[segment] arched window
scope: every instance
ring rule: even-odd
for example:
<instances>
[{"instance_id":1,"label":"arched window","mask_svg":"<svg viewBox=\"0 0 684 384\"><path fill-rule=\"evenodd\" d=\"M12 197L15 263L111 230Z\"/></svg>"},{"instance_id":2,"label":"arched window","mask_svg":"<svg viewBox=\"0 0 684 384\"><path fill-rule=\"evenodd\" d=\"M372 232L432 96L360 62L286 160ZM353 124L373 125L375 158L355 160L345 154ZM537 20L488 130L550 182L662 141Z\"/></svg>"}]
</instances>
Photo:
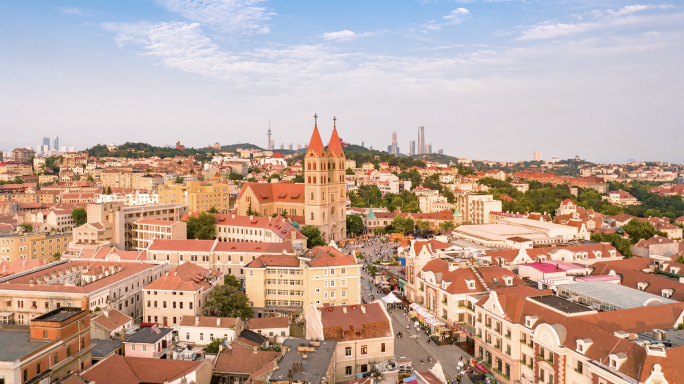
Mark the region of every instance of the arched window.
<instances>
[{"instance_id":1,"label":"arched window","mask_svg":"<svg viewBox=\"0 0 684 384\"><path fill-rule=\"evenodd\" d=\"M311 212L311 220L315 219L314 218L314 214L315 213Z\"/></svg>"},{"instance_id":2,"label":"arched window","mask_svg":"<svg viewBox=\"0 0 684 384\"><path fill-rule=\"evenodd\" d=\"M308 163L308 170L311 170L311 163Z\"/></svg>"},{"instance_id":3,"label":"arched window","mask_svg":"<svg viewBox=\"0 0 684 384\"><path fill-rule=\"evenodd\" d=\"M316 163L313 163L313 170L316 170Z\"/></svg>"},{"instance_id":4,"label":"arched window","mask_svg":"<svg viewBox=\"0 0 684 384\"><path fill-rule=\"evenodd\" d=\"M313 179L313 183L316 184L317 183L316 176L314 176Z\"/></svg>"},{"instance_id":5,"label":"arched window","mask_svg":"<svg viewBox=\"0 0 684 384\"><path fill-rule=\"evenodd\" d=\"M314 198L314 192L311 192L311 200L315 199Z\"/></svg>"},{"instance_id":6,"label":"arched window","mask_svg":"<svg viewBox=\"0 0 684 384\"><path fill-rule=\"evenodd\" d=\"M311 183L311 176L309 176L308 179L308 183Z\"/></svg>"}]
</instances>

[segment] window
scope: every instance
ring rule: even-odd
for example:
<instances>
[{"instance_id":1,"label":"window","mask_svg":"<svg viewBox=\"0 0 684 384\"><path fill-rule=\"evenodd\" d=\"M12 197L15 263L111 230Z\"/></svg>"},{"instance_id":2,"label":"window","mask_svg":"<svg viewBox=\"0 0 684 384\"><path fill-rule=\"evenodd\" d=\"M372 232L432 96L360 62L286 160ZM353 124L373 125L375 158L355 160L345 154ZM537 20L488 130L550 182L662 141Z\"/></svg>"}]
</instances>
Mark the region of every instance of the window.
<instances>
[{"instance_id":1,"label":"window","mask_svg":"<svg viewBox=\"0 0 684 384\"><path fill-rule=\"evenodd\" d=\"M49 331L45 330L43 332L43 338L46 339L48 338L48 332Z\"/></svg>"},{"instance_id":2,"label":"window","mask_svg":"<svg viewBox=\"0 0 684 384\"><path fill-rule=\"evenodd\" d=\"M386 349L386 347L385 343L381 343L381 353L385 353Z\"/></svg>"},{"instance_id":3,"label":"window","mask_svg":"<svg viewBox=\"0 0 684 384\"><path fill-rule=\"evenodd\" d=\"M200 333L199 339L202 341L203 339L203 333Z\"/></svg>"},{"instance_id":4,"label":"window","mask_svg":"<svg viewBox=\"0 0 684 384\"><path fill-rule=\"evenodd\" d=\"M368 353L368 349L367 345L362 345L361 348L361 355L367 355Z\"/></svg>"},{"instance_id":5,"label":"window","mask_svg":"<svg viewBox=\"0 0 684 384\"><path fill-rule=\"evenodd\" d=\"M352 348L350 347L345 347L345 357L350 357L352 354ZM346 332L345 333L346 335Z\"/></svg>"},{"instance_id":6,"label":"window","mask_svg":"<svg viewBox=\"0 0 684 384\"><path fill-rule=\"evenodd\" d=\"M148 346L144 345L143 346L143 352L146 352L146 347Z\"/></svg>"},{"instance_id":7,"label":"window","mask_svg":"<svg viewBox=\"0 0 684 384\"><path fill-rule=\"evenodd\" d=\"M135 351L135 344L131 344L131 350L134 351Z\"/></svg>"},{"instance_id":8,"label":"window","mask_svg":"<svg viewBox=\"0 0 684 384\"><path fill-rule=\"evenodd\" d=\"M186 332L186 340L190 340L190 333L188 332Z\"/></svg>"},{"instance_id":9,"label":"window","mask_svg":"<svg viewBox=\"0 0 684 384\"><path fill-rule=\"evenodd\" d=\"M540 382L544 382L545 378L545 371L542 369L540 369L539 372L539 380Z\"/></svg>"},{"instance_id":10,"label":"window","mask_svg":"<svg viewBox=\"0 0 684 384\"><path fill-rule=\"evenodd\" d=\"M346 366L345 369L345 375L347 376L351 376L352 374L352 367L350 366Z\"/></svg>"},{"instance_id":11,"label":"window","mask_svg":"<svg viewBox=\"0 0 684 384\"><path fill-rule=\"evenodd\" d=\"M583 373L583 363L581 361L577 361L577 366L576 371L581 374Z\"/></svg>"}]
</instances>

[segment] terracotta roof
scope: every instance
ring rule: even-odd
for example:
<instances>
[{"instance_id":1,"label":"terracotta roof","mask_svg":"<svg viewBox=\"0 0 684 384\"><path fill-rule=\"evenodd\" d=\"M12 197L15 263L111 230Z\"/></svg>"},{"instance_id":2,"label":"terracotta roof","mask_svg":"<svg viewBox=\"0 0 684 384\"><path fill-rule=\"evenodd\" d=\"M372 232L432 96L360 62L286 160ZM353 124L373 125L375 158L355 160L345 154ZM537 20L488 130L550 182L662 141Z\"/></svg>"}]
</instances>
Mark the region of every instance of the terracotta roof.
<instances>
[{"instance_id":1,"label":"terracotta roof","mask_svg":"<svg viewBox=\"0 0 684 384\"><path fill-rule=\"evenodd\" d=\"M294 255L279 254L281 255L262 255L257 258L253 261L246 265L244 268L264 268L267 266L294 267L298 267L300 264L299 259Z\"/></svg>"},{"instance_id":2,"label":"terracotta roof","mask_svg":"<svg viewBox=\"0 0 684 384\"><path fill-rule=\"evenodd\" d=\"M195 252L211 252L215 242L214 240L189 240L173 239L169 240L165 239L155 239L149 247L147 251L172 251Z\"/></svg>"},{"instance_id":3,"label":"terracotta roof","mask_svg":"<svg viewBox=\"0 0 684 384\"><path fill-rule=\"evenodd\" d=\"M217 356L214 368L214 372L222 373L243 374L250 375L269 363L276 360L280 356L279 352L252 350L244 347L237 343L232 343L232 349L226 348Z\"/></svg>"},{"instance_id":4,"label":"terracotta roof","mask_svg":"<svg viewBox=\"0 0 684 384\"><path fill-rule=\"evenodd\" d=\"M331 266L341 266L358 265L354 257L350 255L346 255L334 248L329 246L316 246L306 253L304 257L312 257L312 259L307 262L312 268Z\"/></svg>"},{"instance_id":5,"label":"terracotta roof","mask_svg":"<svg viewBox=\"0 0 684 384\"><path fill-rule=\"evenodd\" d=\"M235 328L238 318L219 317L203 316L199 316L199 325L195 325L196 316L183 316L181 319L180 326L194 326L203 327L226 328ZM220 319L220 323L216 320Z\"/></svg>"},{"instance_id":6,"label":"terracotta roof","mask_svg":"<svg viewBox=\"0 0 684 384\"><path fill-rule=\"evenodd\" d=\"M120 327L133 320L132 318L127 315L117 310L113 309L109 310L107 314L103 313L99 316L98 316L91 320L100 325L106 329L112 331Z\"/></svg>"},{"instance_id":7,"label":"terracotta roof","mask_svg":"<svg viewBox=\"0 0 684 384\"><path fill-rule=\"evenodd\" d=\"M248 321L247 329L253 330L254 329L259 329L282 328L286 328L289 326L288 317L269 317L267 318L253 318Z\"/></svg>"},{"instance_id":8,"label":"terracotta roof","mask_svg":"<svg viewBox=\"0 0 684 384\"><path fill-rule=\"evenodd\" d=\"M360 340L384 337L392 337L392 331L389 317L386 315L380 303L375 302L363 305L362 304L338 306L327 306L317 309L321 314L321 320L323 328L324 339L335 341ZM347 332L347 338L344 337L344 332ZM356 331L360 332L359 336L356 335Z\"/></svg>"},{"instance_id":9,"label":"terracotta roof","mask_svg":"<svg viewBox=\"0 0 684 384\"><path fill-rule=\"evenodd\" d=\"M218 271L206 269L200 266L190 262L186 262L171 270L165 275L154 281L144 288L148 290L164 290L187 291L196 291L202 288L206 291L211 287L209 283L204 278L211 275L220 280L224 274Z\"/></svg>"},{"instance_id":10,"label":"terracotta roof","mask_svg":"<svg viewBox=\"0 0 684 384\"><path fill-rule=\"evenodd\" d=\"M321 139L320 134L318 130L317 125L315 125L310 141L309 145L307 149L307 156L309 153L313 153L319 157L323 155L325 150L324 146Z\"/></svg>"},{"instance_id":11,"label":"terracotta roof","mask_svg":"<svg viewBox=\"0 0 684 384\"><path fill-rule=\"evenodd\" d=\"M253 193L257 198L260 203L278 201L283 202L304 203L305 184L295 184L288 182L283 182L281 183L245 183L238 197L239 200L247 190L251 189Z\"/></svg>"},{"instance_id":12,"label":"terracotta roof","mask_svg":"<svg viewBox=\"0 0 684 384\"><path fill-rule=\"evenodd\" d=\"M344 157L344 153L341 145L341 141L338 135L336 128L334 128L328 145L328 151L329 155L331 153L335 155L335 157Z\"/></svg>"}]
</instances>

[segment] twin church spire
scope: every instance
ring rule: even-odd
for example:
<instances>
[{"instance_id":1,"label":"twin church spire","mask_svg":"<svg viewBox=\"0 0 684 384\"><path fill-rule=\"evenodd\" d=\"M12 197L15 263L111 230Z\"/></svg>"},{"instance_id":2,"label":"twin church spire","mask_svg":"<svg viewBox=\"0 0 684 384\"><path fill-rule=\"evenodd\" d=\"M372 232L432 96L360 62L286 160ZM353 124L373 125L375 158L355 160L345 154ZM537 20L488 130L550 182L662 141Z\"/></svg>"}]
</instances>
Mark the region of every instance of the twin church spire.
<instances>
[{"instance_id":1,"label":"twin church spire","mask_svg":"<svg viewBox=\"0 0 684 384\"><path fill-rule=\"evenodd\" d=\"M321 139L319 131L317 127L317 113L315 116L314 114L315 124L314 130L308 147L307 154L312 151L317 157L322 157L331 153L332 153L334 157L344 157L344 153L341 144L336 128L336 117L333 118L334 126L327 150L326 150Z\"/></svg>"}]
</instances>

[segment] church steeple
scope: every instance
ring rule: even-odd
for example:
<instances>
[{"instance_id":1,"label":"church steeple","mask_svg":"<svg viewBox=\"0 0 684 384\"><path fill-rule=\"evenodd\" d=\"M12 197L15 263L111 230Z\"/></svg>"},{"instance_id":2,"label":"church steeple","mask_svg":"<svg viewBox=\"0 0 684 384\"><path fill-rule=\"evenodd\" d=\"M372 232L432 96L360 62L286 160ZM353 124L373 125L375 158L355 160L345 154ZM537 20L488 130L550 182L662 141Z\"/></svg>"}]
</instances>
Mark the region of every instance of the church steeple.
<instances>
[{"instance_id":1,"label":"church steeple","mask_svg":"<svg viewBox=\"0 0 684 384\"><path fill-rule=\"evenodd\" d=\"M328 153L333 153L336 158L344 157L344 153L341 144L336 128L336 117L333 118L334 123L334 127L328 146Z\"/></svg>"},{"instance_id":2,"label":"church steeple","mask_svg":"<svg viewBox=\"0 0 684 384\"><path fill-rule=\"evenodd\" d=\"M315 125L314 129L308 148L307 153L312 151L318 156L322 156L325 150L325 148L321 139L320 134L317 127L317 115L314 115L315 121Z\"/></svg>"}]
</instances>

